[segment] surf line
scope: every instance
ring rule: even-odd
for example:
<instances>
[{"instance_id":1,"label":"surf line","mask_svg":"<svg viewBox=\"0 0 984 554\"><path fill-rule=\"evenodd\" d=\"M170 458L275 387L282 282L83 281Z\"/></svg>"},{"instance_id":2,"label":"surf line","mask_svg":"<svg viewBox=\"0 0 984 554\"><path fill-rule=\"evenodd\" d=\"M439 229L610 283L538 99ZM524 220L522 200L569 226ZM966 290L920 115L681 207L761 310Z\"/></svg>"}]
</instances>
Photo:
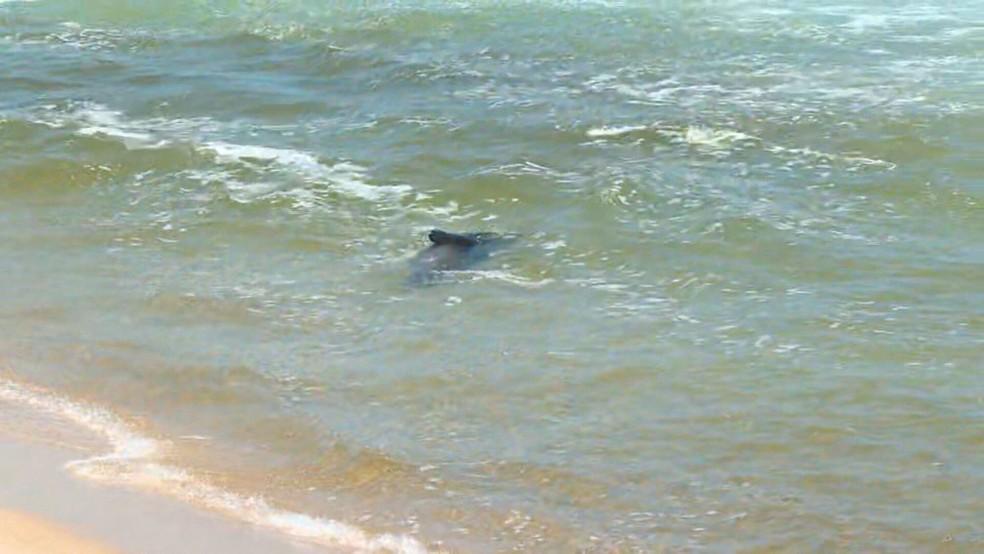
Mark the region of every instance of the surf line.
<instances>
[{"instance_id":1,"label":"surf line","mask_svg":"<svg viewBox=\"0 0 984 554\"><path fill-rule=\"evenodd\" d=\"M372 534L354 525L339 521L278 509L259 497L245 496L225 490L198 479L180 468L155 462L155 457L166 447L166 442L142 436L116 415L101 407L69 399L39 387L0 377L0 401L28 407L51 416L68 421L104 438L111 446L111 452L65 463L65 468L80 477L153 491L264 528L285 534L290 537L329 547L345 547L364 552L392 552L398 554L428 554L428 549L415 537L393 534Z\"/></svg>"}]
</instances>

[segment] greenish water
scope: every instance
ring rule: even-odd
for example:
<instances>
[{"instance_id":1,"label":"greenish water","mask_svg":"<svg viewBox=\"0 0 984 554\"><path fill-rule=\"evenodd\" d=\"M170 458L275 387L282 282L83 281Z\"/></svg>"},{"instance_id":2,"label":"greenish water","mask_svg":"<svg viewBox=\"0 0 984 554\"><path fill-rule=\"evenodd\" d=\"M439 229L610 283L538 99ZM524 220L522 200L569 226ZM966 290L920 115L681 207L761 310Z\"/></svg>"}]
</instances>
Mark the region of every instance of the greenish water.
<instances>
[{"instance_id":1,"label":"greenish water","mask_svg":"<svg viewBox=\"0 0 984 554\"><path fill-rule=\"evenodd\" d=\"M210 483L285 508L460 552L846 551L979 551L984 545L984 5L980 1L885 4L872 2L396 2L62 1L0 2L0 353L10 377L112 410L170 448L158 456ZM522 233L516 246L435 286L406 287L407 263L433 229Z\"/></svg>"}]
</instances>

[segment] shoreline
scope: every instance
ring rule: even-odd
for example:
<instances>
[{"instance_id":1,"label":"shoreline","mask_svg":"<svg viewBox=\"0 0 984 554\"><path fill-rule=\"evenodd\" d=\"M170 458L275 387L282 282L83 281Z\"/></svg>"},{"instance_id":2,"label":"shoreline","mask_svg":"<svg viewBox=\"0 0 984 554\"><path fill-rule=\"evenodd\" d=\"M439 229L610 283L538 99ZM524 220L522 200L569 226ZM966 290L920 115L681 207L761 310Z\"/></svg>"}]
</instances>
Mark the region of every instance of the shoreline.
<instances>
[{"instance_id":1,"label":"shoreline","mask_svg":"<svg viewBox=\"0 0 984 554\"><path fill-rule=\"evenodd\" d=\"M78 452L13 436L0 430L0 473L5 477L0 482L0 554L52 554L56 553L103 554L118 553L167 554L175 552L235 552L242 554L282 553L289 554L331 552L323 547L291 541L272 532L201 510L173 499L128 488L102 484L75 477L64 469L64 465L76 457ZM8 525L17 532L7 530Z\"/></svg>"},{"instance_id":2,"label":"shoreline","mask_svg":"<svg viewBox=\"0 0 984 554\"><path fill-rule=\"evenodd\" d=\"M81 514L55 510L70 502L87 506L94 501L80 491L66 497L63 492L83 487L107 505L134 503L134 510L153 511L169 510L155 515L180 519L194 533L205 521L213 527L203 534L228 535L229 547L204 542L199 550L205 552L235 550L240 553L385 551L412 554L426 554L430 549L414 536L404 534L374 533L347 522L279 508L259 496L226 490L176 465L161 461L161 454L168 449L170 441L150 436L108 409L98 405L72 399L0 373L0 475L12 476L0 485L0 508L9 502L4 497L18 491L19 483L37 484L20 493L22 502L39 496L35 488L42 489L42 496L54 496L58 502L34 510L64 523ZM127 546L127 551L168 553L188 550L184 535L168 548L152 549L139 541ZM144 528L144 541L160 534L140 518L131 524ZM252 542L259 536L273 543L258 549ZM106 526L106 537L117 537L116 523ZM236 546L242 539L243 530L248 530L250 539L243 546ZM87 529L107 522L86 520ZM177 527L171 529L180 536L186 534L186 529ZM18 504L17 508L33 511L30 505Z\"/></svg>"},{"instance_id":3,"label":"shoreline","mask_svg":"<svg viewBox=\"0 0 984 554\"><path fill-rule=\"evenodd\" d=\"M338 552L342 550L296 540L282 534L203 509L178 499L126 486L116 486L75 476L65 466L100 450L83 430L71 429L57 419L24 406L0 400L0 501L0 554L115 554L119 553L168 554L175 552L236 552L240 554Z\"/></svg>"}]
</instances>

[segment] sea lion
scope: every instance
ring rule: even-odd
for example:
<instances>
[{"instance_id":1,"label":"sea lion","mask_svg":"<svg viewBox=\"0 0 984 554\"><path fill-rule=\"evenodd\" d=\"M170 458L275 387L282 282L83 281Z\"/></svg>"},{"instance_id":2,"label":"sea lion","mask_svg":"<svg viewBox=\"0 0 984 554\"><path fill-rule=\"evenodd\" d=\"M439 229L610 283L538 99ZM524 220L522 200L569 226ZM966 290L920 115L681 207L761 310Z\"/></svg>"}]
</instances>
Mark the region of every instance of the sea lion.
<instances>
[{"instance_id":1,"label":"sea lion","mask_svg":"<svg viewBox=\"0 0 984 554\"><path fill-rule=\"evenodd\" d=\"M416 255L410 263L411 271L408 283L416 285L431 283L439 277L441 272L464 269L489 257L493 251L516 240L517 236L506 236L489 232L483 232L456 234L437 229L429 231L428 237L432 244Z\"/></svg>"}]
</instances>

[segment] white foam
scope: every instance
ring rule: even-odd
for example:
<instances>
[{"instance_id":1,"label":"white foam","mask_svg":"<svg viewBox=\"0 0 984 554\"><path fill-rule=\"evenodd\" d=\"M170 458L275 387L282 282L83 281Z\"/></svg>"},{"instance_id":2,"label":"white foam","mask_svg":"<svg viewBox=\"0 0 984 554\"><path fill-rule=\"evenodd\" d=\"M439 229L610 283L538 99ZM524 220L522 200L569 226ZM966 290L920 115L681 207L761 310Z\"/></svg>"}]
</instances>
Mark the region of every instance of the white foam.
<instances>
[{"instance_id":1,"label":"white foam","mask_svg":"<svg viewBox=\"0 0 984 554\"><path fill-rule=\"evenodd\" d=\"M588 137L596 138L615 137L647 130L655 132L668 138L677 143L681 143L713 150L727 150L751 142L759 142L759 138L736 130L716 128L694 125L690 125L686 127L668 126L657 122L650 125L605 126L589 129L586 133Z\"/></svg>"},{"instance_id":2,"label":"white foam","mask_svg":"<svg viewBox=\"0 0 984 554\"><path fill-rule=\"evenodd\" d=\"M145 133L131 132L116 127L98 126L89 126L79 129L78 133L82 135L91 136L96 136L103 135L121 139L128 149L153 148L160 147L167 143L159 142L154 142L151 135Z\"/></svg>"},{"instance_id":3,"label":"white foam","mask_svg":"<svg viewBox=\"0 0 984 554\"><path fill-rule=\"evenodd\" d=\"M575 172L565 171L554 169L528 160L523 162L490 166L475 171L473 175L498 175L511 178L529 175L543 176L551 179L557 182L564 183L576 182L581 177Z\"/></svg>"},{"instance_id":4,"label":"white foam","mask_svg":"<svg viewBox=\"0 0 984 554\"><path fill-rule=\"evenodd\" d=\"M219 161L227 163L238 163L256 166L258 161L270 163L299 175L309 182L329 185L333 190L347 195L375 201L404 195L412 189L407 185L375 186L365 183L368 169L353 163L344 161L331 165L322 164L313 154L297 150L251 145L246 145L215 141L204 143L203 148L214 153Z\"/></svg>"},{"instance_id":5,"label":"white foam","mask_svg":"<svg viewBox=\"0 0 984 554\"><path fill-rule=\"evenodd\" d=\"M105 136L121 140L128 149L160 148L167 145L168 141L155 138L153 134L122 119L122 114L99 104L88 103L73 112L72 117L78 123L82 125L77 131L78 134L86 136ZM54 123L64 125L65 121L56 119Z\"/></svg>"},{"instance_id":6,"label":"white foam","mask_svg":"<svg viewBox=\"0 0 984 554\"><path fill-rule=\"evenodd\" d=\"M220 161L231 162L242 162L252 160L262 160L273 161L281 165L295 168L305 173L313 175L318 175L325 169L315 157L310 154L293 150L250 145L243 145L219 142L210 142L203 145L207 149L212 150Z\"/></svg>"},{"instance_id":7,"label":"white foam","mask_svg":"<svg viewBox=\"0 0 984 554\"><path fill-rule=\"evenodd\" d=\"M730 148L733 144L749 141L758 141L756 137L737 131L722 129L718 129L696 126L688 126L683 135L683 140L688 144L716 149L721 149Z\"/></svg>"},{"instance_id":8,"label":"white foam","mask_svg":"<svg viewBox=\"0 0 984 554\"><path fill-rule=\"evenodd\" d=\"M657 123L646 126L639 125L611 127L607 126L591 129L586 133L590 137L614 137L647 129L666 137L678 144L685 144L712 152L716 155L726 155L730 152L748 147L752 144L758 144L766 151L774 154L795 156L817 161L838 162L853 167L869 167L895 170L896 164L888 161L849 153L837 154L818 151L808 147L789 147L765 141L759 137L731 129L717 128L694 125L683 127L668 126Z\"/></svg>"},{"instance_id":9,"label":"white foam","mask_svg":"<svg viewBox=\"0 0 984 554\"><path fill-rule=\"evenodd\" d=\"M719 85L714 84L694 85L682 85L676 80L671 78L648 85L643 88L624 83L617 83L607 88L622 95L635 99L634 102L648 104L663 104L671 102L687 104L692 104L701 94L712 93L722 94L729 92Z\"/></svg>"},{"instance_id":10,"label":"white foam","mask_svg":"<svg viewBox=\"0 0 984 554\"><path fill-rule=\"evenodd\" d=\"M121 141L129 149L147 149L160 148L179 142L187 143L197 150L212 153L220 163L243 165L262 173L272 170L288 173L298 177L307 184L321 185L339 194L372 201L399 199L413 190L409 185L369 185L367 168L348 161L326 164L311 153L295 149L243 144L214 140L202 139L201 135L213 135L218 129L215 121L207 119L126 119L122 113L97 103L85 102L66 112L61 112L54 106L48 106L41 112L37 122L53 128L73 128L78 135L108 137ZM300 204L311 203L312 191L302 189L286 190L268 190L269 182L282 181L279 177L266 183L251 184L246 194L237 194L237 201L246 201L271 195L288 196Z\"/></svg>"},{"instance_id":11,"label":"white foam","mask_svg":"<svg viewBox=\"0 0 984 554\"><path fill-rule=\"evenodd\" d=\"M859 166L870 166L883 168L889 170L894 170L897 166L896 164L888 161L860 156L842 155L819 151L808 147L799 148L793 147L787 147L779 145L770 145L766 147L767 151L778 154L788 154L808 158L815 161L834 161Z\"/></svg>"},{"instance_id":12,"label":"white foam","mask_svg":"<svg viewBox=\"0 0 984 554\"><path fill-rule=\"evenodd\" d=\"M646 130L648 127L644 125L630 125L628 126L605 126L598 128L589 129L586 133L587 136L592 138L603 137L615 137L635 132Z\"/></svg>"},{"instance_id":13,"label":"white foam","mask_svg":"<svg viewBox=\"0 0 984 554\"><path fill-rule=\"evenodd\" d=\"M343 547L368 552L387 551L406 554L423 554L429 551L420 541L407 535L385 534L374 535L356 526L347 523L279 509L271 506L261 498L240 495L212 485L177 467L162 464L155 461L167 443L140 435L125 422L107 410L96 406L67 399L40 388L0 378L0 400L27 406L50 415L66 419L105 438L112 448L109 453L70 462L65 467L81 477L153 490L246 522L320 545L331 547Z\"/></svg>"}]
</instances>

